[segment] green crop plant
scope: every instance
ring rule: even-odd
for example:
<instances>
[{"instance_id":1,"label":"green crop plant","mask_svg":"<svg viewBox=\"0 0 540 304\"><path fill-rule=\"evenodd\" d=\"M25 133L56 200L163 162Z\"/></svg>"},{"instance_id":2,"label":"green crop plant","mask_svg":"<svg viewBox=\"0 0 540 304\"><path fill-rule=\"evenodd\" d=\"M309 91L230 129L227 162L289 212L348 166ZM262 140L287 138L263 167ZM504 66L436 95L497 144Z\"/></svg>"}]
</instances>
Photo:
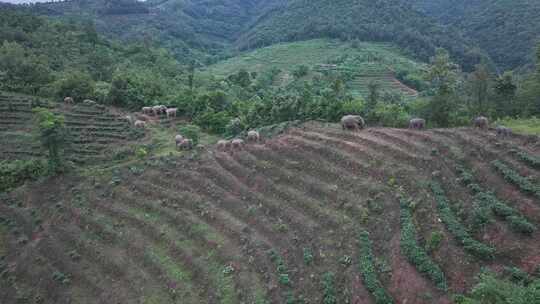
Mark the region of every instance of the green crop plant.
<instances>
[{"instance_id":1,"label":"green crop plant","mask_svg":"<svg viewBox=\"0 0 540 304\"><path fill-rule=\"evenodd\" d=\"M417 235L416 229L414 224L412 214L406 200L402 199L400 203L401 207L401 233L400 244L402 252L406 257L418 270L420 272L424 274L434 282L439 289L446 290L447 286L446 279L444 274L437 264L433 262L429 256L420 245L419 247L416 239Z\"/></svg>"},{"instance_id":2,"label":"green crop plant","mask_svg":"<svg viewBox=\"0 0 540 304\"><path fill-rule=\"evenodd\" d=\"M272 249L269 252L270 259L273 261L276 266L276 270L278 274L278 280L280 284L287 286L291 286L292 282L288 273L289 272L287 267L283 259L276 251Z\"/></svg>"},{"instance_id":3,"label":"green crop plant","mask_svg":"<svg viewBox=\"0 0 540 304\"><path fill-rule=\"evenodd\" d=\"M336 304L337 302L337 293L335 289L335 277L334 273L330 272L328 272L323 275L322 281L324 292L323 300L323 304Z\"/></svg>"},{"instance_id":4,"label":"green crop plant","mask_svg":"<svg viewBox=\"0 0 540 304\"><path fill-rule=\"evenodd\" d=\"M429 185L435 196L435 198L439 215L451 234L461 243L465 250L478 257L484 259L492 259L495 253L495 249L480 242L472 238L468 232L458 219L451 209L450 204L440 184L433 182Z\"/></svg>"},{"instance_id":5,"label":"green crop plant","mask_svg":"<svg viewBox=\"0 0 540 304\"><path fill-rule=\"evenodd\" d=\"M394 302L390 295L388 294L379 280L376 269L375 264L375 258L372 251L372 244L367 231L363 230L359 233L360 253L360 262L359 264L364 284L375 300L375 304L393 304Z\"/></svg>"},{"instance_id":6,"label":"green crop plant","mask_svg":"<svg viewBox=\"0 0 540 304\"><path fill-rule=\"evenodd\" d=\"M311 248L303 248L303 257L305 264L309 266L310 265L313 263L314 257L313 252Z\"/></svg>"},{"instance_id":7,"label":"green crop plant","mask_svg":"<svg viewBox=\"0 0 540 304\"><path fill-rule=\"evenodd\" d=\"M68 275L65 274L59 271L55 271L52 275L53 280L54 280L61 283L62 284L66 285L71 283L71 280Z\"/></svg>"},{"instance_id":8,"label":"green crop plant","mask_svg":"<svg viewBox=\"0 0 540 304\"><path fill-rule=\"evenodd\" d=\"M430 236L426 243L426 251L431 252L438 250L444 237L443 233L439 231L435 231L430 234Z\"/></svg>"},{"instance_id":9,"label":"green crop plant","mask_svg":"<svg viewBox=\"0 0 540 304\"><path fill-rule=\"evenodd\" d=\"M533 183L526 177L521 176L520 174L506 164L498 160L492 162L493 166L503 175L504 179L520 188L523 192L529 193L539 198L540 198L540 186L538 186Z\"/></svg>"},{"instance_id":10,"label":"green crop plant","mask_svg":"<svg viewBox=\"0 0 540 304\"><path fill-rule=\"evenodd\" d=\"M474 199L475 206L480 206L481 213L478 209L473 210L475 215L474 222L477 224L485 224L491 221L490 217L493 214L503 218L509 223L511 229L517 232L522 233L529 234L535 231L536 227L520 214L520 212L509 206L504 202L498 199L496 195L492 192L485 191L480 185L476 183L473 174L464 168L460 166L457 169L460 175L461 182L474 192Z\"/></svg>"},{"instance_id":11,"label":"green crop plant","mask_svg":"<svg viewBox=\"0 0 540 304\"><path fill-rule=\"evenodd\" d=\"M524 162L531 167L536 169L540 169L540 157L532 155L520 150L515 149L511 151L513 152L517 155L520 160Z\"/></svg>"}]
</instances>

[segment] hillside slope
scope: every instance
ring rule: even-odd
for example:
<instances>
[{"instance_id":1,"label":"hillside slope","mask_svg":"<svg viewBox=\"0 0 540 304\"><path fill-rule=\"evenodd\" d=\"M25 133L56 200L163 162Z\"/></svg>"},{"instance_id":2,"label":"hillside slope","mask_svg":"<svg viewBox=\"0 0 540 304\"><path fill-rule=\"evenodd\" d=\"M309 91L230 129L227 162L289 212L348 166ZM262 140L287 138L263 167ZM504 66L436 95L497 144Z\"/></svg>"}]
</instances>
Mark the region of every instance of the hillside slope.
<instances>
[{"instance_id":1,"label":"hillside slope","mask_svg":"<svg viewBox=\"0 0 540 304\"><path fill-rule=\"evenodd\" d=\"M434 49L439 46L449 49L456 58L468 68L484 56L456 31L448 31L434 20L398 0L373 1L283 0L264 1L260 0L212 0L208 1L196 0L183 1L177 0L139 2L134 0L116 0L112 1L96 0L89 1L75 0L58 3L51 3L35 5L33 10L43 14L68 18L93 20L102 33L128 39L144 39L169 48L181 60L186 57L199 58L203 63L215 61L225 53L238 49L251 49L286 41L296 41L317 38L359 39L365 41L392 42L409 51L419 58L425 60L434 54ZM205 56L201 53L207 53L212 56Z\"/></svg>"},{"instance_id":2,"label":"hillside slope","mask_svg":"<svg viewBox=\"0 0 540 304\"><path fill-rule=\"evenodd\" d=\"M265 1L259 0L233 0L217 1L195 0L159 0L142 2L134 0L116 0L112 1L98 0L85 1L80 0L40 4L33 5L33 11L50 16L68 19L77 19L81 18L93 21L96 25L98 31L113 38L120 38L126 40L142 40L166 47L171 50L179 60L185 61L204 58L203 53L214 53L218 52L231 43L251 22L268 9L282 2L282 0Z\"/></svg>"},{"instance_id":3,"label":"hillside slope","mask_svg":"<svg viewBox=\"0 0 540 304\"><path fill-rule=\"evenodd\" d=\"M35 131L33 124L34 115L32 110L38 107L47 108L54 113L64 116L67 130L67 145L66 152L68 159L78 165L102 163L114 160L122 160L126 157L134 154L134 141L143 137L144 133L130 125L124 116L100 105L88 105L80 104L72 106L54 103L28 96L8 94L0 92L0 136L5 140L0 147L0 161L24 160L35 158L44 158L46 154L34 135Z\"/></svg>"},{"instance_id":4,"label":"hillside slope","mask_svg":"<svg viewBox=\"0 0 540 304\"><path fill-rule=\"evenodd\" d=\"M356 1L340 0L336 1L322 0L311 1L305 0L291 0L285 5L279 7L267 13L246 33L241 36L237 44L244 48L253 48L285 41L293 41L324 37L337 38L347 40L356 38L365 41L377 41L392 42L409 51L418 58L426 60L433 55L436 47L446 47L464 66L469 66L478 60L479 53L471 52L471 45L457 32L447 30L436 22L415 10L409 5L398 0Z\"/></svg>"},{"instance_id":5,"label":"hillside slope","mask_svg":"<svg viewBox=\"0 0 540 304\"><path fill-rule=\"evenodd\" d=\"M530 65L534 62L533 51L540 40L540 2L527 0L436 0L409 0L428 15L432 16L441 22L452 26L454 30L462 32L476 42L483 49L487 51L492 59L500 68L507 69L517 68L526 65Z\"/></svg>"},{"instance_id":6,"label":"hillside slope","mask_svg":"<svg viewBox=\"0 0 540 304\"><path fill-rule=\"evenodd\" d=\"M315 39L306 41L276 44L239 55L202 69L202 73L218 77L226 77L243 69L249 72L255 72L259 74L264 74L276 69L281 70L275 85L284 86L294 80L294 72L301 66L308 67L310 72L308 78L318 74L331 72L340 73L346 78L346 85L351 93L365 95L367 91L367 86L371 81L378 82L383 90L386 89L412 95L415 91L400 83L396 78L396 74L403 78L421 78L425 65L409 58L397 47L383 43L349 43L326 39Z\"/></svg>"},{"instance_id":7,"label":"hillside slope","mask_svg":"<svg viewBox=\"0 0 540 304\"><path fill-rule=\"evenodd\" d=\"M0 272L0 301L13 304L16 299L34 299L47 303L117 303L320 303L327 299L335 303L419 303L450 303L451 294L464 292L472 287L482 266L498 271L504 266L515 266L532 273L540 262L540 234L534 227L540 226L540 190L528 187L515 176L527 176L529 181L538 180L540 171L517 155L540 155L540 149L518 137L499 139L493 133L467 129L418 131L374 128L355 133L345 132L338 125L310 123L232 153L213 150L188 156L149 159L90 178L61 177L26 186L2 197L0 227Z\"/></svg>"}]
</instances>

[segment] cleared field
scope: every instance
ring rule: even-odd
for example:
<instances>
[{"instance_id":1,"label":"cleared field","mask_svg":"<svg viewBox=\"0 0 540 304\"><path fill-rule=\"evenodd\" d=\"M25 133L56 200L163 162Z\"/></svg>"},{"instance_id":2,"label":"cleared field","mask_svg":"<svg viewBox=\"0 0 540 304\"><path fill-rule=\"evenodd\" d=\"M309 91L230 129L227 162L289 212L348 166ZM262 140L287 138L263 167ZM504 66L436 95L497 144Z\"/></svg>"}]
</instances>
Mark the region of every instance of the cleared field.
<instances>
[{"instance_id":1,"label":"cleared field","mask_svg":"<svg viewBox=\"0 0 540 304\"><path fill-rule=\"evenodd\" d=\"M353 94L365 96L368 84L372 81L379 83L382 89L400 92L406 96L413 97L419 93L399 82L394 75L396 71L407 71L411 73L419 73L426 66L409 58L398 49L389 44L360 42L354 46L350 43L345 43L335 40L317 39L307 41L279 44L255 50L229 59L203 69L202 74L220 77L225 77L244 69L250 72L264 73L276 68L282 71L280 84L288 83L293 79L292 74L295 69L302 65L309 67L312 71L320 72L324 70L345 71L351 74L354 78L346 85Z\"/></svg>"},{"instance_id":2,"label":"cleared field","mask_svg":"<svg viewBox=\"0 0 540 304\"><path fill-rule=\"evenodd\" d=\"M429 303L450 303L453 294L469 291L482 267L499 270L506 266L515 266L532 273L540 263L540 199L519 183L509 178L492 163L498 160L529 181L538 181L540 170L525 159L540 156L539 148L518 136L500 140L493 132L482 132L469 129L445 129L420 132L400 129L374 128L355 133L343 131L335 124L308 123L234 153L213 150L179 157L159 157L117 168L90 179L66 177L26 186L2 197L0 231L5 227L4 245L8 248L0 281L0 300L13 304L18 299L38 299L46 303ZM478 193L488 193L497 200L482 210ZM513 217L526 221L531 229L515 229ZM434 232L440 237L438 243L432 240Z\"/></svg>"}]
</instances>

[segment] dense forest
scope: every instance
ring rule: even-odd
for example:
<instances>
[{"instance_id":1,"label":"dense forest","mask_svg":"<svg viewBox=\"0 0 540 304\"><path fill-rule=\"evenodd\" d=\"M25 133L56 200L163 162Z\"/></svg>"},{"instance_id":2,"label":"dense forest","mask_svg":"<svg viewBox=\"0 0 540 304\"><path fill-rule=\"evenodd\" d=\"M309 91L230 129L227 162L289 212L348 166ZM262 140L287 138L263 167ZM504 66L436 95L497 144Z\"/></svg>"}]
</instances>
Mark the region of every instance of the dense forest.
<instances>
[{"instance_id":1,"label":"dense forest","mask_svg":"<svg viewBox=\"0 0 540 304\"><path fill-rule=\"evenodd\" d=\"M450 52L454 60L470 71L482 60L501 70L524 67L531 68L534 62L533 50L539 38L540 26L540 4L534 1L456 0L452 1L426 0L331 1L275 0L270 1L250 0L203 1L157 0L142 2L131 0L76 0L62 2L38 4L32 6L31 10L37 13L64 19L91 20L95 23L97 30L110 37L132 40L141 40L169 49L180 62L188 57L204 64L212 63L235 54L239 50L253 49L278 42L303 40L323 37L347 40L353 39L392 42L409 51L415 57L426 60L433 56L437 47L443 47Z\"/></svg>"},{"instance_id":2,"label":"dense forest","mask_svg":"<svg viewBox=\"0 0 540 304\"><path fill-rule=\"evenodd\" d=\"M531 51L540 40L540 2L536 1L522 0L503 1L495 0L413 0L408 2L412 3L428 15L434 17L442 23L451 26L451 30L463 32L468 37L474 41L489 54L492 60L502 69L513 69L525 65L529 65L535 60Z\"/></svg>"},{"instance_id":3,"label":"dense forest","mask_svg":"<svg viewBox=\"0 0 540 304\"><path fill-rule=\"evenodd\" d=\"M470 67L479 62L483 55L475 49L457 32L448 31L443 27L399 1L337 1L319 0L315 1L299 0L294 0L279 8L270 12L258 20L257 24L239 39L239 46L246 48L267 45L282 41L291 41L324 37L338 38L344 40L361 39L359 40L392 42L407 50L416 57L425 60L434 54L436 47L443 47L447 49L466 67Z\"/></svg>"}]
</instances>

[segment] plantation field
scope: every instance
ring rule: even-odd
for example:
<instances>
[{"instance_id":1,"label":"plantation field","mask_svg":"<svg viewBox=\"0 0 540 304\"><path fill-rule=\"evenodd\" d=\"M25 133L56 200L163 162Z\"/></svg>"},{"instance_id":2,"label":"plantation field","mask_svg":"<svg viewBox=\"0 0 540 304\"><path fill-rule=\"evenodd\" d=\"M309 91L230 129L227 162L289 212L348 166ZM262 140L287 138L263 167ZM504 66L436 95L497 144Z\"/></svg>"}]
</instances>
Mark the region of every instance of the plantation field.
<instances>
[{"instance_id":1,"label":"plantation field","mask_svg":"<svg viewBox=\"0 0 540 304\"><path fill-rule=\"evenodd\" d=\"M314 72L319 72L331 70L348 73L351 78L347 85L352 94L365 95L369 81L379 82L383 89L398 91L408 96L416 95L417 93L399 82L395 77L395 72L404 71L413 74L419 74L425 68L424 64L410 59L397 48L389 44L379 43L358 42L354 45L350 43L344 43L337 40L317 39L307 41L277 44L245 53L205 68L202 73L206 75L212 75L218 77L225 77L244 69L250 72L266 73L275 68L282 70L279 79L293 79L292 74L294 70L303 65L309 67ZM277 83L281 85L289 83L281 81Z\"/></svg>"},{"instance_id":2,"label":"plantation field","mask_svg":"<svg viewBox=\"0 0 540 304\"><path fill-rule=\"evenodd\" d=\"M33 122L34 116L32 109L39 107L45 107L56 113L64 116L67 131L66 138L66 152L69 160L77 164L88 164L111 160L116 157L122 158L122 154L128 153L128 146L120 143L127 143L143 136L141 132L132 127L120 113L114 113L109 109L99 105L67 105L26 96L0 93L0 135L6 142L0 146L0 160L12 160L44 157L45 153L39 143ZM115 151L110 150L111 147L116 148Z\"/></svg>"},{"instance_id":3,"label":"plantation field","mask_svg":"<svg viewBox=\"0 0 540 304\"><path fill-rule=\"evenodd\" d=\"M5 242L7 249L0 284L0 302L15 303L16 299L39 300L45 303L450 303L453 295L469 291L482 268L500 271L506 267L517 267L532 274L540 264L540 171L535 161L540 155L540 145L519 137L499 138L491 131L484 132L467 128L420 131L383 128L369 128L360 132L343 131L339 125L310 122L291 128L280 134L232 153L210 148L181 155L151 157L97 173L88 178L66 176L38 183L32 183L2 196L0 206L0 227L6 227Z\"/></svg>"}]
</instances>

